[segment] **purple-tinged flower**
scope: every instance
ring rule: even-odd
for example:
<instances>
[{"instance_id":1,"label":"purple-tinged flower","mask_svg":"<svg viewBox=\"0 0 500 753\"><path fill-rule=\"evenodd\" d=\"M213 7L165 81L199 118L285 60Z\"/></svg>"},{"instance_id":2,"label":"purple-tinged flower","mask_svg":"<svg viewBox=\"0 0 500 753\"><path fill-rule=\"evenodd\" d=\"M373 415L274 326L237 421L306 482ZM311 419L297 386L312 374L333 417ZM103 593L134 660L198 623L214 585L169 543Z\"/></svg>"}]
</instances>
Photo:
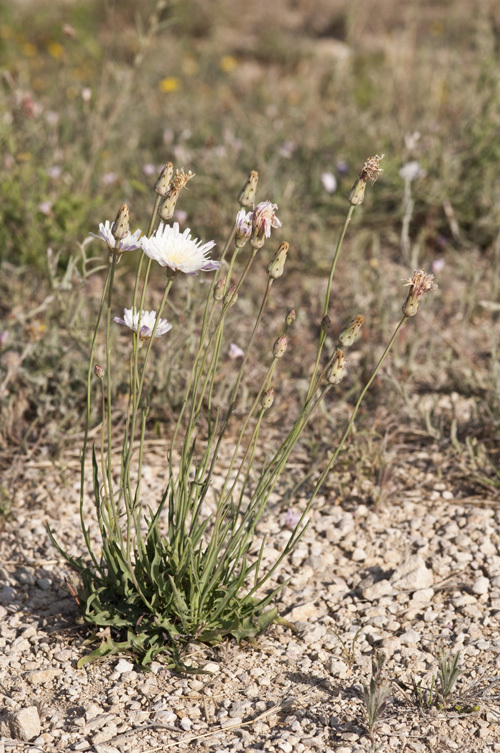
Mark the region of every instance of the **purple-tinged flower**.
<instances>
[{"instance_id":1,"label":"purple-tinged flower","mask_svg":"<svg viewBox=\"0 0 500 753\"><path fill-rule=\"evenodd\" d=\"M235 243L237 248L242 248L247 243L251 236L252 232L252 228L253 212L246 212L245 209L240 209L236 216Z\"/></svg>"},{"instance_id":2,"label":"purple-tinged flower","mask_svg":"<svg viewBox=\"0 0 500 753\"><path fill-rule=\"evenodd\" d=\"M201 271L208 272L220 268L221 262L210 259L208 255L212 248L216 245L214 241L203 243L199 240L191 238L191 232L188 227L181 235L178 222L174 222L172 226L161 223L155 233L148 238L144 236L141 240L142 249L147 256L156 261L162 266L167 267L174 272L182 272L189 275L194 275Z\"/></svg>"},{"instance_id":3,"label":"purple-tinged flower","mask_svg":"<svg viewBox=\"0 0 500 753\"><path fill-rule=\"evenodd\" d=\"M291 508L289 508L286 513L284 517L283 526L288 529L295 529L300 519L300 515L296 513L295 514Z\"/></svg>"},{"instance_id":4,"label":"purple-tinged flower","mask_svg":"<svg viewBox=\"0 0 500 753\"><path fill-rule=\"evenodd\" d=\"M244 351L236 344L231 342L228 355L231 360L236 360L234 359L240 358L244 356Z\"/></svg>"},{"instance_id":5,"label":"purple-tinged flower","mask_svg":"<svg viewBox=\"0 0 500 753\"><path fill-rule=\"evenodd\" d=\"M444 269L445 265L445 259L441 257L440 258L434 259L431 263L431 270L433 274L438 274Z\"/></svg>"},{"instance_id":6,"label":"purple-tinged flower","mask_svg":"<svg viewBox=\"0 0 500 753\"><path fill-rule=\"evenodd\" d=\"M265 201L259 203L255 208L252 214L252 222L253 230L251 244L256 248L260 248L264 245L265 239L270 237L272 228L279 228L283 225L274 212L278 209L278 205L274 204L269 201Z\"/></svg>"},{"instance_id":7,"label":"purple-tinged flower","mask_svg":"<svg viewBox=\"0 0 500 753\"><path fill-rule=\"evenodd\" d=\"M136 310L128 309L124 309L124 318L117 317L113 318L116 323L122 324L138 334L141 340L151 339L157 318L156 311L144 311L140 312ZM165 319L159 318L155 333L155 337L159 337L168 332L173 326Z\"/></svg>"},{"instance_id":8,"label":"purple-tinged flower","mask_svg":"<svg viewBox=\"0 0 500 753\"><path fill-rule=\"evenodd\" d=\"M141 247L141 243L140 238L141 234L141 230L137 229L133 234L129 232L126 236L118 241L114 237L113 232L114 222L107 221L99 224L99 234L89 233L94 237L102 239L112 251L115 247L118 253L135 250Z\"/></svg>"}]
</instances>

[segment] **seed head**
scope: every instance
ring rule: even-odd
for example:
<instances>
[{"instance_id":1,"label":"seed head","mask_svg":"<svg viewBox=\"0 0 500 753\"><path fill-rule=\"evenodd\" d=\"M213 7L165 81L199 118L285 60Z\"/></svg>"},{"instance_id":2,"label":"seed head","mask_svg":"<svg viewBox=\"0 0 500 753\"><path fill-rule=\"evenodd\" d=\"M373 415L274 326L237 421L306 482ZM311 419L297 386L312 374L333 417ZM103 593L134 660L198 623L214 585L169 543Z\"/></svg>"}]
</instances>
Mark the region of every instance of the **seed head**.
<instances>
[{"instance_id":1,"label":"seed head","mask_svg":"<svg viewBox=\"0 0 500 753\"><path fill-rule=\"evenodd\" d=\"M430 274L426 274L424 270L420 269L415 271L413 277L408 279L404 284L410 286L410 290L407 298L402 308L403 314L408 317L415 316L421 299L426 292L437 289L437 285L434 280L434 275Z\"/></svg>"},{"instance_id":2,"label":"seed head","mask_svg":"<svg viewBox=\"0 0 500 753\"><path fill-rule=\"evenodd\" d=\"M362 204L364 199L366 185L369 180L373 184L383 170L379 166L380 162L384 156L375 155L374 157L370 157L365 162L362 170L348 195L348 199L351 204L356 206Z\"/></svg>"},{"instance_id":3,"label":"seed head","mask_svg":"<svg viewBox=\"0 0 500 753\"><path fill-rule=\"evenodd\" d=\"M339 333L338 340L341 345L345 347L350 347L358 338L364 322L364 315L358 315Z\"/></svg>"},{"instance_id":4,"label":"seed head","mask_svg":"<svg viewBox=\"0 0 500 753\"><path fill-rule=\"evenodd\" d=\"M280 277L283 273L289 247L289 242L283 242L279 247L273 259L269 264L267 268L268 275L270 279L276 279Z\"/></svg>"},{"instance_id":5,"label":"seed head","mask_svg":"<svg viewBox=\"0 0 500 753\"><path fill-rule=\"evenodd\" d=\"M255 198L258 179L258 171L252 171L249 176L245 184L238 195L238 201L241 207L253 207L255 203Z\"/></svg>"}]
</instances>

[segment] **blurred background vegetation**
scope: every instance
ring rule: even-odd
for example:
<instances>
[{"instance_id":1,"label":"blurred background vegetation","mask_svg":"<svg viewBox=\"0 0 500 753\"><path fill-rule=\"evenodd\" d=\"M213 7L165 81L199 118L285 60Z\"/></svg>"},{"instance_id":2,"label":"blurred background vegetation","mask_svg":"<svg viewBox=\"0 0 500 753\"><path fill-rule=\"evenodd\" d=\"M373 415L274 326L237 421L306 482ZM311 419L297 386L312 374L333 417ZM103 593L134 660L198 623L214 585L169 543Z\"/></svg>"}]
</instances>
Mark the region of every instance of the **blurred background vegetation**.
<instances>
[{"instance_id":1,"label":"blurred background vegetation","mask_svg":"<svg viewBox=\"0 0 500 753\"><path fill-rule=\"evenodd\" d=\"M500 369L498 360L500 253L500 5L494 0L255 0L250 5L226 0L59 0L11 0L0 5L1 136L2 154L0 221L0 348L0 446L7 465L13 447L25 451L43 445L56 458L69 437L80 433L88 341L102 276L93 271L105 260L101 244L84 240L125 201L131 207L131 228L147 226L153 182L166 160L197 174L180 200L178 220L197 237L223 244L237 211L236 196L251 169L260 171L258 199L276 201L284 228L275 237L292 243L286 275L269 313L270 342L287 307L295 305L299 313L288 365L291 381L275 414L277 424L303 389L304 365L312 355L321 313L321 291L346 209L346 195L368 155L384 153L383 174L351 222L331 308L334 334L355 313L368 317L364 338L350 365L350 382L310 432L312 452L344 415L377 359L403 303L401 283L418 265L436 271L440 289L403 335L360 420L361 428L384 435L389 427L414 433L415 441L442 440L495 483L499 413ZM183 382L165 367L176 354L180 368L195 335L196 277L176 313L184 334L172 337L168 356L159 354L152 403L152 426L159 432L178 402ZM256 307L265 264L239 307L231 337L243 346L250 307ZM123 305L128 305L131 262L122 264Z\"/></svg>"}]
</instances>

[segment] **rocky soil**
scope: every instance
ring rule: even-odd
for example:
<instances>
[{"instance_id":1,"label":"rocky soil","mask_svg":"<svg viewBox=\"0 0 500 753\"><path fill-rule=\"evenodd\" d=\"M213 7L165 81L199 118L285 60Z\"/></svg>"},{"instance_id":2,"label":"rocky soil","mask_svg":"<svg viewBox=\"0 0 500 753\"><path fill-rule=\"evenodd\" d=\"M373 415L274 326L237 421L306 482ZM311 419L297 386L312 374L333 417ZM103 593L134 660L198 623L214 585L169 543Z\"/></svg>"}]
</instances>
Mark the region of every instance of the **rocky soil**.
<instances>
[{"instance_id":1,"label":"rocky soil","mask_svg":"<svg viewBox=\"0 0 500 753\"><path fill-rule=\"evenodd\" d=\"M277 579L292 578L279 597L280 612L296 629L274 626L252 646L227 642L216 648L191 645L188 658L205 669L207 674L183 677L154 662L151 672L144 673L126 656L77 669L77 660L86 652L87 629L75 623L78 609L66 583L72 576L48 539L46 523L75 554L82 551L78 512L77 464L74 455L54 465L42 456L12 467L10 477L16 476L14 505L0 538L0 751L89 751L113 753L185 750L230 753L248 751L360 753L364 751L500 751L500 591L499 502L486 496L461 497L446 473L446 458L431 446L395 458L391 496L377 506L361 502L355 485L342 500L326 495L319 499L308 530ZM441 655L459 651L462 673L443 708L418 706L413 688L414 682L429 690ZM370 740L362 686L370 680L372 657L385 656L382 680L390 684L390 694ZM271 562L288 537L286 509L277 497L261 528L270 534L264 555ZM152 452L144 474L153 494L161 460ZM296 499L291 512L299 512L306 500Z\"/></svg>"}]
</instances>

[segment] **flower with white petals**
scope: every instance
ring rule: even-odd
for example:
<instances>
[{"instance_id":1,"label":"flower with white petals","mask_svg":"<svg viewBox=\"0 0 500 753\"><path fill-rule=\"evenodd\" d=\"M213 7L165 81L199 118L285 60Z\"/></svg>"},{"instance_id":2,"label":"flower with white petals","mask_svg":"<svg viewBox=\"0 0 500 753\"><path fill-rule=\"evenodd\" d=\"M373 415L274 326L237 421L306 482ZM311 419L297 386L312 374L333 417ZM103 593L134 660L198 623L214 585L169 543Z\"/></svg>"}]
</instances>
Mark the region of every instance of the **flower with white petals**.
<instances>
[{"instance_id":1,"label":"flower with white petals","mask_svg":"<svg viewBox=\"0 0 500 753\"><path fill-rule=\"evenodd\" d=\"M162 266L167 267L174 272L182 272L189 275L194 275L201 271L212 271L220 268L221 263L210 259L208 253L216 245L214 241L203 243L199 240L191 238L191 232L188 227L181 235L178 222L174 222L172 226L161 223L155 233L148 238L144 236L141 240L142 249L147 256L156 261Z\"/></svg>"},{"instance_id":2,"label":"flower with white petals","mask_svg":"<svg viewBox=\"0 0 500 753\"><path fill-rule=\"evenodd\" d=\"M278 209L278 205L268 201L263 201L258 204L253 211L252 218L253 231L251 243L256 248L261 248L264 243L265 239L270 237L272 228L279 228L283 225L274 212Z\"/></svg>"},{"instance_id":3,"label":"flower with white petals","mask_svg":"<svg viewBox=\"0 0 500 753\"><path fill-rule=\"evenodd\" d=\"M332 172L323 172L321 175L321 182L325 190L330 194L335 192L337 188L337 180L335 176Z\"/></svg>"},{"instance_id":4,"label":"flower with white petals","mask_svg":"<svg viewBox=\"0 0 500 753\"><path fill-rule=\"evenodd\" d=\"M141 233L140 228L133 233L129 233L117 242L113 234L113 227L114 223L108 220L104 223L99 223L99 234L89 233L94 237L102 239L107 244L110 249L115 249L119 253L135 250L141 247L140 237Z\"/></svg>"},{"instance_id":5,"label":"flower with white petals","mask_svg":"<svg viewBox=\"0 0 500 753\"><path fill-rule=\"evenodd\" d=\"M151 339L157 318L156 311L144 311L140 312L136 310L128 309L124 309L124 318L116 317L113 320L118 323L123 324L133 331L137 333L142 340ZM168 332L173 326L165 319L159 318L155 333L155 337L159 337Z\"/></svg>"}]
</instances>

